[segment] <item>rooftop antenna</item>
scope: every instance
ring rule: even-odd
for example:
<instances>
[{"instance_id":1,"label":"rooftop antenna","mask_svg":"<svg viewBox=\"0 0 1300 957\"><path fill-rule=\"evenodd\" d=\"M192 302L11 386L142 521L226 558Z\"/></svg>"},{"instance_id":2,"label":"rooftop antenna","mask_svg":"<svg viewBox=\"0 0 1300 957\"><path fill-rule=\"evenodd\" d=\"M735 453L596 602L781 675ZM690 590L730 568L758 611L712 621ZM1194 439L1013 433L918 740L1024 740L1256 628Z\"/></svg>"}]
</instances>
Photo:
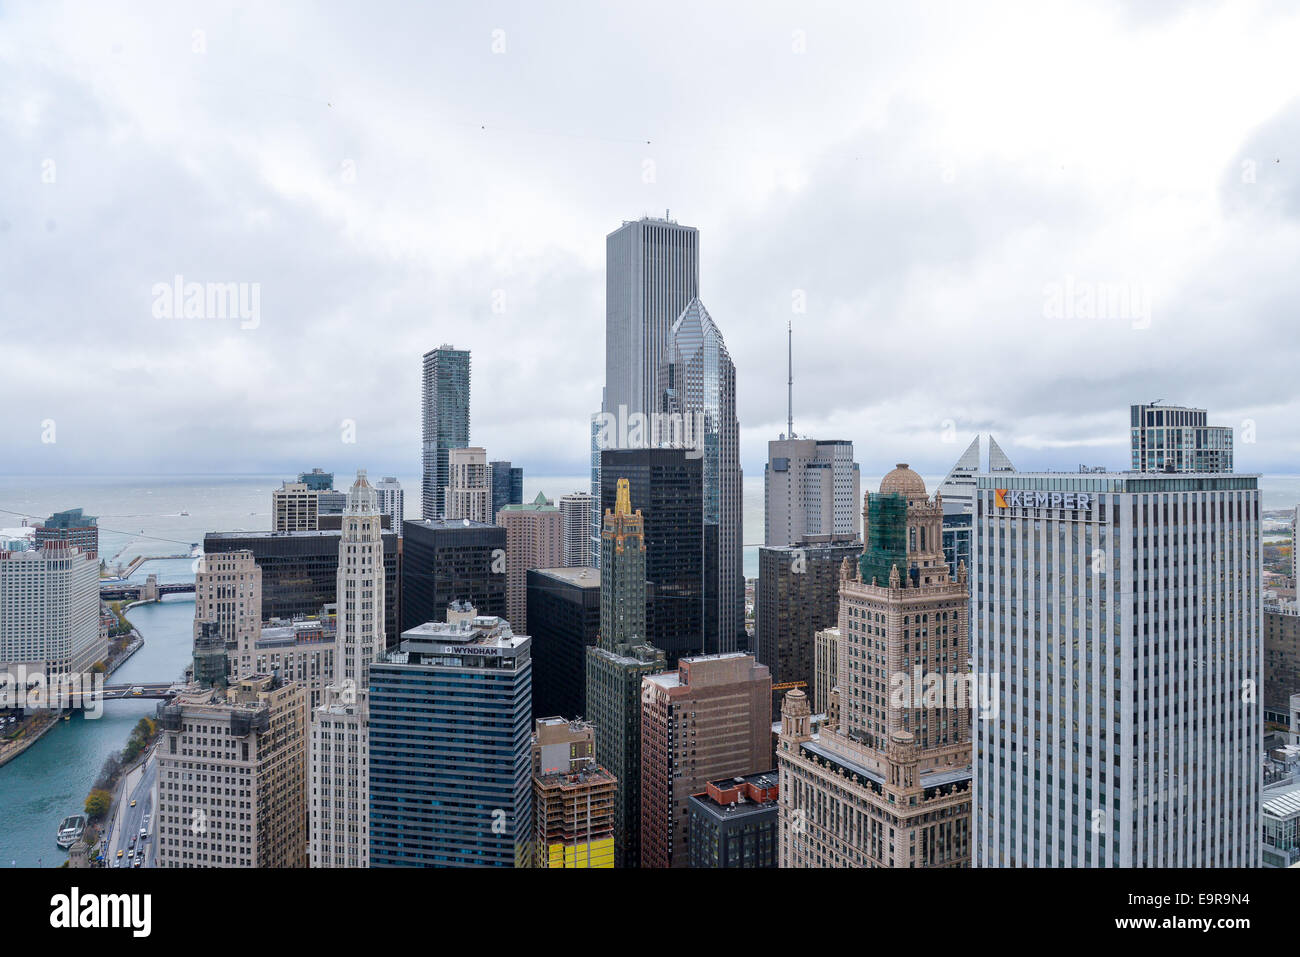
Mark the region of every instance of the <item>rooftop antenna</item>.
<instances>
[{"instance_id":1,"label":"rooftop antenna","mask_svg":"<svg viewBox=\"0 0 1300 957\"><path fill-rule=\"evenodd\" d=\"M791 320L787 319L788 345L788 430L787 434L790 439L794 439L793 424L792 397L793 382L792 363L792 327Z\"/></svg>"}]
</instances>

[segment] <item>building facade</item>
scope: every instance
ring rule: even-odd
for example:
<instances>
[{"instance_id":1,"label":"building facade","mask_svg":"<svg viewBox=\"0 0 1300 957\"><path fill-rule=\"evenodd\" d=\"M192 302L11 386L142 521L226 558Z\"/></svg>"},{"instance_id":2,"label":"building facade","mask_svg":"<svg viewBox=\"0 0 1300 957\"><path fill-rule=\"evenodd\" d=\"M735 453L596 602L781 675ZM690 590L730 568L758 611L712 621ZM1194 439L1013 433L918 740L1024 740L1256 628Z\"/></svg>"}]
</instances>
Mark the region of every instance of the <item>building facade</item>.
<instances>
[{"instance_id":1,"label":"building facade","mask_svg":"<svg viewBox=\"0 0 1300 957\"><path fill-rule=\"evenodd\" d=\"M438 520L404 523L402 570L402 620L405 630L430 621L440 621L450 603L465 601L474 604L481 614L504 617L507 609L506 568L506 530L498 526L467 521Z\"/></svg>"},{"instance_id":2,"label":"building facade","mask_svg":"<svg viewBox=\"0 0 1300 957\"><path fill-rule=\"evenodd\" d=\"M715 779L755 774L769 766L771 751L771 680L768 668L744 652L682 658L676 670L644 677L641 695L641 867L688 867L689 860L690 800Z\"/></svg>"},{"instance_id":3,"label":"building facade","mask_svg":"<svg viewBox=\"0 0 1300 957\"><path fill-rule=\"evenodd\" d=\"M809 540L855 540L860 538L860 474L852 442L844 440L821 440L783 436L768 443L768 458L764 475L765 512L764 544L768 546L794 545Z\"/></svg>"},{"instance_id":4,"label":"building facade","mask_svg":"<svg viewBox=\"0 0 1300 957\"><path fill-rule=\"evenodd\" d=\"M491 489L490 515L495 516L507 505L523 505L523 467L513 467L510 461L493 461L488 463L488 472Z\"/></svg>"},{"instance_id":5,"label":"building facade","mask_svg":"<svg viewBox=\"0 0 1300 957\"><path fill-rule=\"evenodd\" d=\"M444 492L444 507L447 520L467 520L491 525L496 517L490 513L492 496L485 448L477 447L464 447L448 450L448 485Z\"/></svg>"},{"instance_id":6,"label":"building facade","mask_svg":"<svg viewBox=\"0 0 1300 957\"><path fill-rule=\"evenodd\" d=\"M529 636L515 635L503 618L478 615L471 605L449 607L445 622L428 622L404 632L399 649L371 665L370 716L369 852L371 867L529 867L532 861L531 662Z\"/></svg>"},{"instance_id":7,"label":"building facade","mask_svg":"<svg viewBox=\"0 0 1300 957\"><path fill-rule=\"evenodd\" d=\"M575 717L588 714L586 703L586 651L597 644L600 626L601 576L596 568L529 569L526 575L528 617L532 623L533 701L533 718L558 715Z\"/></svg>"},{"instance_id":8,"label":"building facade","mask_svg":"<svg viewBox=\"0 0 1300 957\"><path fill-rule=\"evenodd\" d=\"M867 495L863 524L866 546L857 563L846 559L842 566L836 687L828 694L828 716L818 735L813 735L808 697L796 688L783 701L778 755L781 795L781 867L962 867L970 865L971 751L969 699L964 695L969 666L968 592L966 569L949 570L941 548L942 502L928 496L923 479L904 464L884 477L878 493Z\"/></svg>"},{"instance_id":9,"label":"building facade","mask_svg":"<svg viewBox=\"0 0 1300 957\"><path fill-rule=\"evenodd\" d=\"M223 639L229 671L227 677L239 678L247 674L271 672L256 670L253 660L253 647L261 633L261 569L257 566L252 552L244 550L200 556L195 574L195 603L194 634L196 638L204 624L214 624Z\"/></svg>"},{"instance_id":10,"label":"building facade","mask_svg":"<svg viewBox=\"0 0 1300 957\"><path fill-rule=\"evenodd\" d=\"M47 539L40 548L18 552L0 551L0 667L12 671L21 666L31 673L46 676L88 674L92 666L108 657L107 637L100 629L98 561L65 539Z\"/></svg>"},{"instance_id":11,"label":"building facade","mask_svg":"<svg viewBox=\"0 0 1300 957\"><path fill-rule=\"evenodd\" d=\"M596 500L587 492L575 492L560 497L558 505L562 515L564 542L564 555L563 566L568 567L594 567L596 563L593 558L592 541L590 533L590 516L594 508Z\"/></svg>"},{"instance_id":12,"label":"building facade","mask_svg":"<svg viewBox=\"0 0 1300 957\"><path fill-rule=\"evenodd\" d=\"M779 864L779 810L777 772L773 770L763 773L708 782L704 792L691 796L689 803L689 867L696 868L777 868Z\"/></svg>"},{"instance_id":13,"label":"building facade","mask_svg":"<svg viewBox=\"0 0 1300 957\"><path fill-rule=\"evenodd\" d=\"M1206 867L1259 865L1262 709L1256 693L1262 676L1260 503L1256 477L1229 475L1021 473L979 477L975 518L972 633L976 674L1000 676L1000 685L988 709L995 719L977 722L974 827L976 866Z\"/></svg>"},{"instance_id":14,"label":"building facade","mask_svg":"<svg viewBox=\"0 0 1300 957\"><path fill-rule=\"evenodd\" d=\"M541 868L614 868L614 810L616 782L612 774L597 764L594 758L594 728L590 724L558 717L537 719L533 742L533 843L535 854L534 866Z\"/></svg>"},{"instance_id":15,"label":"building facade","mask_svg":"<svg viewBox=\"0 0 1300 957\"><path fill-rule=\"evenodd\" d=\"M527 604L527 574L530 569L562 567L564 557L564 533L562 512L540 493L531 504L505 505L496 516L496 523L506 530L506 562L507 620L521 633L528 633Z\"/></svg>"},{"instance_id":16,"label":"building facade","mask_svg":"<svg viewBox=\"0 0 1300 957\"><path fill-rule=\"evenodd\" d=\"M470 352L445 345L424 354L422 358L422 485L421 516L425 521L445 518L445 490L449 483L449 450L469 446L470 426L470 391L471 369Z\"/></svg>"},{"instance_id":17,"label":"building facade","mask_svg":"<svg viewBox=\"0 0 1300 957\"><path fill-rule=\"evenodd\" d=\"M1130 409L1131 465L1134 472L1193 472L1230 473L1233 469L1233 431L1231 427L1207 425L1207 410L1184 407L1152 404L1134 404Z\"/></svg>"},{"instance_id":18,"label":"building facade","mask_svg":"<svg viewBox=\"0 0 1300 957\"><path fill-rule=\"evenodd\" d=\"M55 513L35 528L35 547L40 549L46 542L62 541L80 549L84 554L93 559L98 560L98 534L97 517L88 515L80 508Z\"/></svg>"},{"instance_id":19,"label":"building facade","mask_svg":"<svg viewBox=\"0 0 1300 957\"><path fill-rule=\"evenodd\" d=\"M388 525L400 538L404 519L404 490L396 477L384 477L374 485L377 494L380 511L389 517Z\"/></svg>"},{"instance_id":20,"label":"building facade","mask_svg":"<svg viewBox=\"0 0 1300 957\"><path fill-rule=\"evenodd\" d=\"M1263 703L1265 720L1289 726L1291 696L1300 693L1300 604L1294 602L1264 604L1263 627Z\"/></svg>"}]
</instances>

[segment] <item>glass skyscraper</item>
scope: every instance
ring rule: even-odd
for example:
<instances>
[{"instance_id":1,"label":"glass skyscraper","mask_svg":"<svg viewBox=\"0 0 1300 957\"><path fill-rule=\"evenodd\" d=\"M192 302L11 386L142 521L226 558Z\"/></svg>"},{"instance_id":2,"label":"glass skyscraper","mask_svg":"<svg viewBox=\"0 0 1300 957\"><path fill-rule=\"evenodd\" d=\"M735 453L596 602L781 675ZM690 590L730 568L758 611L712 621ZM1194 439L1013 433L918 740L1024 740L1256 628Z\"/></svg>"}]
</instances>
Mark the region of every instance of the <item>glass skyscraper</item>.
<instances>
[{"instance_id":1,"label":"glass skyscraper","mask_svg":"<svg viewBox=\"0 0 1300 957\"><path fill-rule=\"evenodd\" d=\"M449 482L448 451L453 448L463 448L469 446L470 352L443 345L423 355L422 396L422 518L427 520L441 518L445 515L445 489Z\"/></svg>"}]
</instances>

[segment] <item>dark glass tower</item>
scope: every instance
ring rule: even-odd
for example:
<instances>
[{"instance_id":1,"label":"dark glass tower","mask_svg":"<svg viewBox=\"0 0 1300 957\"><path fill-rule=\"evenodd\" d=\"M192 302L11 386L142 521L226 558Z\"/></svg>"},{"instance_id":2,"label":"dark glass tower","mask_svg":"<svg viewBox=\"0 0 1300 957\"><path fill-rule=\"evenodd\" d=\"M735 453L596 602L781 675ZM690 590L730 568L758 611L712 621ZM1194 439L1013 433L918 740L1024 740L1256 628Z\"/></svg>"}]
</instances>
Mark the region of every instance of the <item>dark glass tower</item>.
<instances>
[{"instance_id":1,"label":"dark glass tower","mask_svg":"<svg viewBox=\"0 0 1300 957\"><path fill-rule=\"evenodd\" d=\"M523 467L512 467L511 461L494 461L489 463L491 478L491 518L494 523L498 512L507 505L522 505L523 487Z\"/></svg>"},{"instance_id":2,"label":"dark glass tower","mask_svg":"<svg viewBox=\"0 0 1300 957\"><path fill-rule=\"evenodd\" d=\"M448 451L453 448L463 448L469 446L470 352L444 345L423 355L422 401L422 519L442 518L445 513L444 490L449 483Z\"/></svg>"}]
</instances>

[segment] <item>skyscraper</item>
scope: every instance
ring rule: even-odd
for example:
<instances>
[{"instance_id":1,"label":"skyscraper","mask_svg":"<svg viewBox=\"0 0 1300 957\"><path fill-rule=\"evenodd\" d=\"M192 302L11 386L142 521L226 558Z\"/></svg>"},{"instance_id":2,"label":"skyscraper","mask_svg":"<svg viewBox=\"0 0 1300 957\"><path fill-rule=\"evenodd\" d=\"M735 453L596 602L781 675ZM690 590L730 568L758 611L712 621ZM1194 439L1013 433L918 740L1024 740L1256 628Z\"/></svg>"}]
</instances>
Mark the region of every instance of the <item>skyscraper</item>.
<instances>
[{"instance_id":1,"label":"skyscraper","mask_svg":"<svg viewBox=\"0 0 1300 957\"><path fill-rule=\"evenodd\" d=\"M1131 467L1136 472L1196 472L1227 473L1233 471L1233 430L1229 426L1208 426L1206 409L1153 404L1133 404L1130 409L1131 451Z\"/></svg>"},{"instance_id":2,"label":"skyscraper","mask_svg":"<svg viewBox=\"0 0 1300 957\"><path fill-rule=\"evenodd\" d=\"M385 477L375 485L380 512L390 517L390 528L400 537L402 533L402 524L404 520L404 490L396 477Z\"/></svg>"},{"instance_id":3,"label":"skyscraper","mask_svg":"<svg viewBox=\"0 0 1300 957\"><path fill-rule=\"evenodd\" d=\"M943 505L943 551L950 569L955 569L962 563L970 570L972 566L971 542L973 535L973 516L977 477L980 471L980 436L976 435L965 451L950 470L938 489ZM989 438L988 473L1010 473L1016 471L1009 458L990 433Z\"/></svg>"},{"instance_id":4,"label":"skyscraper","mask_svg":"<svg viewBox=\"0 0 1300 957\"><path fill-rule=\"evenodd\" d=\"M444 494L449 482L448 453L450 449L468 446L470 431L470 353L445 344L423 355L422 397L422 518L427 520L445 517Z\"/></svg>"},{"instance_id":5,"label":"skyscraper","mask_svg":"<svg viewBox=\"0 0 1300 957\"><path fill-rule=\"evenodd\" d=\"M587 650L597 644L600 628L601 579L599 570L587 567L575 568L530 569L526 575L528 617L531 624L533 675L533 716L539 718L554 715L573 716L590 715L586 705L586 682Z\"/></svg>"},{"instance_id":6,"label":"skyscraper","mask_svg":"<svg viewBox=\"0 0 1300 957\"><path fill-rule=\"evenodd\" d=\"M702 459L679 449L647 449L607 450L602 453L602 504L607 513L615 511L618 481L628 479L631 500L643 514L645 546L644 578L654 585L653 615L649 625L649 643L665 653L671 666L682 655L701 653L705 647L705 592L707 580L716 580L716 549L708 549L703 521L702 480Z\"/></svg>"},{"instance_id":7,"label":"skyscraper","mask_svg":"<svg viewBox=\"0 0 1300 957\"><path fill-rule=\"evenodd\" d=\"M506 562L507 620L521 633L527 633L527 573L530 569L561 567L563 559L563 524L561 512L540 491L533 503L504 506L496 517L496 523L506 530Z\"/></svg>"},{"instance_id":8,"label":"skyscraper","mask_svg":"<svg viewBox=\"0 0 1300 957\"><path fill-rule=\"evenodd\" d=\"M407 521L404 526L402 570L402 619L403 631L427 622L443 620L446 608L453 602L470 601L482 615L505 616L507 608L506 565L506 531L498 526L473 522L467 520Z\"/></svg>"},{"instance_id":9,"label":"skyscraper","mask_svg":"<svg viewBox=\"0 0 1300 957\"><path fill-rule=\"evenodd\" d=\"M642 681L641 810L642 867L688 867L690 798L704 790L710 780L756 774L771 767L771 709L772 683L768 669L746 653L735 652L681 659L676 670L647 676Z\"/></svg>"},{"instance_id":10,"label":"skyscraper","mask_svg":"<svg viewBox=\"0 0 1300 957\"><path fill-rule=\"evenodd\" d=\"M522 467L513 467L510 461L493 461L488 463L488 472L491 495L490 514L494 518L507 505L522 505L523 473Z\"/></svg>"},{"instance_id":11,"label":"skyscraper","mask_svg":"<svg viewBox=\"0 0 1300 957\"><path fill-rule=\"evenodd\" d=\"M64 539L47 540L39 549L17 552L0 551L0 668L23 666L30 672L47 676L84 674L107 657L107 641L99 626L99 573L96 559Z\"/></svg>"},{"instance_id":12,"label":"skyscraper","mask_svg":"<svg viewBox=\"0 0 1300 957\"><path fill-rule=\"evenodd\" d=\"M976 866L1195 867L1259 867L1261 783L1261 517L1257 477L1227 474L1059 473L980 475L975 513L972 629L975 673L1001 677L989 719L976 722L974 836Z\"/></svg>"},{"instance_id":13,"label":"skyscraper","mask_svg":"<svg viewBox=\"0 0 1300 957\"><path fill-rule=\"evenodd\" d=\"M489 513L491 502L491 491L485 450L480 447L463 447L448 451L448 484L444 494L445 517L449 520L466 520L488 524L494 523L496 517Z\"/></svg>"},{"instance_id":14,"label":"skyscraper","mask_svg":"<svg viewBox=\"0 0 1300 957\"><path fill-rule=\"evenodd\" d=\"M314 867L368 867L368 771L368 689L370 663L384 651L384 570L381 516L375 491L361 469L348 494L342 526L337 578L335 681L325 688L323 703L312 714L310 770L311 786L310 858Z\"/></svg>"},{"instance_id":15,"label":"skyscraper","mask_svg":"<svg viewBox=\"0 0 1300 957\"><path fill-rule=\"evenodd\" d=\"M616 867L636 867L640 864L641 706L641 678L665 669L664 653L644 640L646 554L644 522L640 511L632 512L630 484L625 478L617 481L615 501L605 517L602 536L601 605L599 644L587 650L586 702L588 715L596 730L596 762L613 773L617 780L614 816Z\"/></svg>"},{"instance_id":16,"label":"skyscraper","mask_svg":"<svg viewBox=\"0 0 1300 957\"><path fill-rule=\"evenodd\" d=\"M558 717L537 719L533 742L533 799L535 866L542 868L614 868L614 809L616 782L612 774L597 764L594 758L594 729L591 724Z\"/></svg>"},{"instance_id":17,"label":"skyscraper","mask_svg":"<svg viewBox=\"0 0 1300 957\"><path fill-rule=\"evenodd\" d=\"M942 557L942 504L928 497L923 479L904 464L884 477L878 494L868 495L863 522L866 547L857 564L846 557L841 569L837 688L830 692L827 719L816 739L812 736L808 696L797 688L784 696L780 740L781 867L962 867L970 865L971 744L968 699L969 610L966 568L957 568L955 577Z\"/></svg>"},{"instance_id":18,"label":"skyscraper","mask_svg":"<svg viewBox=\"0 0 1300 957\"><path fill-rule=\"evenodd\" d=\"M195 601L194 634L197 639L204 624L213 624L223 639L225 652L229 665L229 677L236 679L254 673L253 646L261 632L262 573L249 550L200 556L195 575Z\"/></svg>"},{"instance_id":19,"label":"skyscraper","mask_svg":"<svg viewBox=\"0 0 1300 957\"><path fill-rule=\"evenodd\" d=\"M558 505L563 517L564 541L564 553L563 566L568 567L591 567L597 564L593 559L590 533L590 517L593 507L593 497L587 492L575 492L560 497Z\"/></svg>"},{"instance_id":20,"label":"skyscraper","mask_svg":"<svg viewBox=\"0 0 1300 957\"><path fill-rule=\"evenodd\" d=\"M769 546L796 545L807 541L856 540L860 537L860 476L852 442L843 440L822 440L784 436L768 442L768 459L765 469L765 544Z\"/></svg>"},{"instance_id":21,"label":"skyscraper","mask_svg":"<svg viewBox=\"0 0 1300 957\"><path fill-rule=\"evenodd\" d=\"M531 862L532 785L530 637L513 633L505 619L477 615L472 605L460 604L448 608L445 622L428 622L404 632L399 647L371 665L370 774L369 782L370 864L375 867L528 867Z\"/></svg>"},{"instance_id":22,"label":"skyscraper","mask_svg":"<svg viewBox=\"0 0 1300 957\"><path fill-rule=\"evenodd\" d=\"M88 515L80 507L55 513L35 528L35 547L39 548L48 541L65 541L79 548L87 556L93 559L98 559L98 536L97 517Z\"/></svg>"},{"instance_id":23,"label":"skyscraper","mask_svg":"<svg viewBox=\"0 0 1300 957\"><path fill-rule=\"evenodd\" d=\"M742 475L739 456L739 428L736 412L736 372L720 331L699 299L692 299L671 327L659 369L661 402L658 411L672 417L660 441L687 448L702 457L702 489L705 533L710 551L716 550L716 572L710 568L711 580L706 582L706 653L734 652L745 637L742 514Z\"/></svg>"},{"instance_id":24,"label":"skyscraper","mask_svg":"<svg viewBox=\"0 0 1300 957\"><path fill-rule=\"evenodd\" d=\"M689 303L699 295L699 230L669 220L645 217L637 221L626 221L606 239L606 372L603 410L617 415L650 412L658 409L659 368L666 355L670 329Z\"/></svg>"}]
</instances>

